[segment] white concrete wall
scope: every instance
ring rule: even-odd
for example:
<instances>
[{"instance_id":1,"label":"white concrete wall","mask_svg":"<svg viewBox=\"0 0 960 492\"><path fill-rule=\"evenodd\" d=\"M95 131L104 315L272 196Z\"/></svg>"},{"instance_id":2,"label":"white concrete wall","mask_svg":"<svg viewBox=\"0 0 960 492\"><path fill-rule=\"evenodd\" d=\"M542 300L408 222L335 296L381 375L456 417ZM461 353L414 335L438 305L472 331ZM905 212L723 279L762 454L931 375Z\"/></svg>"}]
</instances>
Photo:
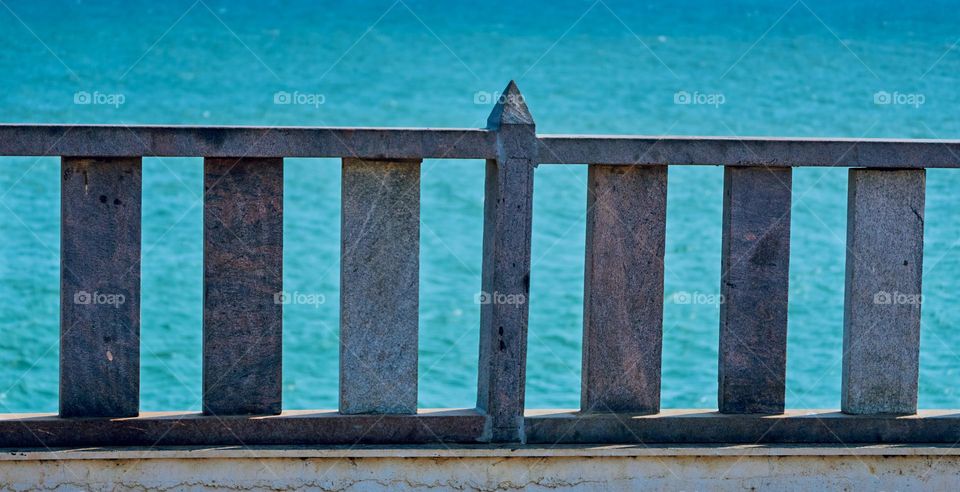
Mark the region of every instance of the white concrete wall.
<instances>
[{"instance_id":1,"label":"white concrete wall","mask_svg":"<svg viewBox=\"0 0 960 492\"><path fill-rule=\"evenodd\" d=\"M48 452L5 452L0 459L0 482L5 490L115 490L122 489L145 490L476 490L721 490L960 490L960 451L945 447L757 447L663 448L609 447L548 449L524 448L518 450L479 448L438 449L420 448L315 450L286 448L175 450L83 450Z\"/></svg>"}]
</instances>

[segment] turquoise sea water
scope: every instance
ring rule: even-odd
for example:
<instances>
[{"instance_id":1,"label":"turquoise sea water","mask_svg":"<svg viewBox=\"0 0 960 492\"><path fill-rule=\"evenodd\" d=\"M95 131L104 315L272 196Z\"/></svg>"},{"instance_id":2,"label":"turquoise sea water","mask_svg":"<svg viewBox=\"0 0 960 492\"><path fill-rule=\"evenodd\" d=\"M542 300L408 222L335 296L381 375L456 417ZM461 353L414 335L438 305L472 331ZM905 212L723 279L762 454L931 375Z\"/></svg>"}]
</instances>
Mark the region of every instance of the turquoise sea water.
<instances>
[{"instance_id":1,"label":"turquoise sea water","mask_svg":"<svg viewBox=\"0 0 960 492\"><path fill-rule=\"evenodd\" d=\"M700 1L551 1L431 2L415 0L239 3L213 0L156 2L56 2L4 0L0 5L0 121L15 122L480 127L491 108L488 97L516 78L542 133L610 133L942 138L960 138L960 50L956 28L960 13L952 2ZM59 159L2 158L0 166L0 411L54 411L57 406ZM201 159L144 159L142 339L142 409L147 410L200 409ZM479 311L473 299L480 286L482 165L480 161L425 161L422 174L420 406L473 406L475 397ZM327 159L288 159L285 166L285 290L320 295L324 303L284 306L284 403L286 408L335 408L337 400L340 163ZM797 169L794 178L787 405L796 408L839 407L846 197L846 169ZM576 407L579 399L586 166L540 166L536 178L527 393L527 407ZM673 302L678 293L718 294L722 169L673 167L669 175L663 375L664 407L715 407L718 306ZM956 308L960 222L955 217L960 171L935 170L928 173L920 405L960 408L956 381L960 364L960 312ZM316 105L274 105L279 90L313 97ZM79 91L106 98L122 94L123 104L74 104ZM723 104L674 104L679 90ZM879 92L910 104L875 104Z\"/></svg>"}]
</instances>

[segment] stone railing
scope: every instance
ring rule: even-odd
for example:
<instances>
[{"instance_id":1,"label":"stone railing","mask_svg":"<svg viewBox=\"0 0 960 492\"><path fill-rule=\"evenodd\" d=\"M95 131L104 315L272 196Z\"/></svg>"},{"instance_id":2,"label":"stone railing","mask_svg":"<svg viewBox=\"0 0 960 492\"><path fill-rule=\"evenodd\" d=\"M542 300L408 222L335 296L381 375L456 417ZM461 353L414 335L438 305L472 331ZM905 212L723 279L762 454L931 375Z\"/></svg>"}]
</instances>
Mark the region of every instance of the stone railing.
<instances>
[{"instance_id":1,"label":"stone railing","mask_svg":"<svg viewBox=\"0 0 960 492\"><path fill-rule=\"evenodd\" d=\"M959 141L562 136L539 135L520 93L511 82L491 114L487 129L421 129L0 125L0 156L62 156L60 414L0 415L0 447L29 447L193 445L488 443L953 443L960 440L960 417L955 411L917 411L917 395L925 167L960 167ZM203 413L139 413L139 370L141 215L142 156L204 157ZM420 162L426 158L485 159L486 171L481 289L490 301L481 304L477 408L417 410L417 374ZM281 334L283 161L285 157L343 157L341 296L340 403L338 411L283 411L281 403ZM718 410L660 410L661 355L667 171L669 165L725 165L724 182ZM784 411L792 168L799 166L849 166L848 236L841 411ZM582 400L578 411L524 410L528 304L497 299L527 299L529 291L533 183L537 164L589 164Z\"/></svg>"}]
</instances>

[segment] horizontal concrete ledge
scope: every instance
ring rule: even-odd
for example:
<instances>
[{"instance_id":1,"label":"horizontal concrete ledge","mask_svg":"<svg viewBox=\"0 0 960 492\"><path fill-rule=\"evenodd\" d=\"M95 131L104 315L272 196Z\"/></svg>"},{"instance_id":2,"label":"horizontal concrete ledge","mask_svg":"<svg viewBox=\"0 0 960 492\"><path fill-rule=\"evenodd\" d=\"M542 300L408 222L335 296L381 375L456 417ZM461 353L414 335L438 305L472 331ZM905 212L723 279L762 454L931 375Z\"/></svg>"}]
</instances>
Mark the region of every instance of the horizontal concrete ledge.
<instances>
[{"instance_id":1,"label":"horizontal concrete ledge","mask_svg":"<svg viewBox=\"0 0 960 492\"><path fill-rule=\"evenodd\" d=\"M441 410L421 409L414 415L343 415L333 411L286 411L279 415L253 416L221 416L174 412L141 413L138 417L113 419L101 418L61 418L53 414L14 414L0 415L0 448L44 448L90 446L232 445L278 445L365 444L477 443L481 440L486 417L474 409L447 409Z\"/></svg>"},{"instance_id":2,"label":"horizontal concrete ledge","mask_svg":"<svg viewBox=\"0 0 960 492\"><path fill-rule=\"evenodd\" d=\"M492 159L497 157L496 132L485 129L200 126L19 124L0 124L0 156L137 157L351 157L367 159L408 160L442 158L457 159ZM960 168L960 140L946 140L726 137L666 136L539 135L539 162L546 164L677 165L864 167L891 168Z\"/></svg>"},{"instance_id":3,"label":"horizontal concrete ledge","mask_svg":"<svg viewBox=\"0 0 960 492\"><path fill-rule=\"evenodd\" d=\"M955 444L960 442L960 410L928 410L907 416L881 415L849 415L831 410L791 410L779 415L721 414L715 411L693 410L671 410L652 415L643 416L607 413L582 414L576 411L543 410L526 412L526 441L531 444L614 443L678 444L697 443L754 444L913 444L922 443Z\"/></svg>"},{"instance_id":4,"label":"horizontal concrete ledge","mask_svg":"<svg viewBox=\"0 0 960 492\"><path fill-rule=\"evenodd\" d=\"M856 448L854 452L817 448L809 454L794 453L793 448L767 448L755 453L742 446L712 454L713 448L673 448L656 455L635 447L625 452L612 448L563 449L556 450L498 449L486 454L471 454L461 449L433 449L420 456L406 448L377 450L368 455L363 448L343 454L324 451L246 449L150 451L96 450L30 453L11 459L0 459L0 483L11 490L115 490L120 489L153 490L509 490L766 490L957 490L960 485L960 455L937 448L912 448L910 453L896 454L871 448Z\"/></svg>"},{"instance_id":5,"label":"horizontal concrete ledge","mask_svg":"<svg viewBox=\"0 0 960 492\"><path fill-rule=\"evenodd\" d=\"M790 456L960 456L960 448L950 445L709 445L579 445L537 446L469 445L396 445L392 446L372 445L340 446L212 446L106 447L68 448L36 450L0 449L0 461L138 459L203 459L266 458L471 458L495 457L499 458L602 457L645 457Z\"/></svg>"},{"instance_id":6,"label":"horizontal concrete ledge","mask_svg":"<svg viewBox=\"0 0 960 492\"><path fill-rule=\"evenodd\" d=\"M370 159L419 159L423 158L478 159L496 158L496 137L494 132L481 129L444 129L292 127L87 125L0 125L0 156L51 156L98 157L120 156L169 157L350 157Z\"/></svg>"},{"instance_id":7,"label":"horizontal concrete ledge","mask_svg":"<svg viewBox=\"0 0 960 492\"><path fill-rule=\"evenodd\" d=\"M572 164L649 165L703 165L797 167L810 166L823 167L932 168L949 168L960 167L960 140L850 139L727 137L621 136L540 135L540 163Z\"/></svg>"}]
</instances>

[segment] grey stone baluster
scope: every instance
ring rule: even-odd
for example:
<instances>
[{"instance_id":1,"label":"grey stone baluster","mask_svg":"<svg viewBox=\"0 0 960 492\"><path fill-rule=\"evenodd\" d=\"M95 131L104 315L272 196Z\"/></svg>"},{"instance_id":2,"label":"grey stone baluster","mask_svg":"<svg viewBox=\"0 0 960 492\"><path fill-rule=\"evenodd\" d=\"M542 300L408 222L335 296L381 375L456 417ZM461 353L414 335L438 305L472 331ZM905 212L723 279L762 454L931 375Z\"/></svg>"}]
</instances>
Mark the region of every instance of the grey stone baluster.
<instances>
[{"instance_id":1,"label":"grey stone baluster","mask_svg":"<svg viewBox=\"0 0 960 492\"><path fill-rule=\"evenodd\" d=\"M61 162L61 288L60 351L60 415L64 417L135 417L139 413L141 201L142 166L140 157L86 158L65 158Z\"/></svg>"},{"instance_id":2,"label":"grey stone baluster","mask_svg":"<svg viewBox=\"0 0 960 492\"><path fill-rule=\"evenodd\" d=\"M660 406L665 230L667 187L667 167L590 165L588 173L588 188L584 300L583 369L581 395L581 410L644 414L658 413Z\"/></svg>"},{"instance_id":3,"label":"grey stone baluster","mask_svg":"<svg viewBox=\"0 0 960 492\"><path fill-rule=\"evenodd\" d=\"M380 161L344 159L342 178L340 338L340 412L346 414L376 413L413 414L417 411L420 202L420 161Z\"/></svg>"},{"instance_id":4,"label":"grey stone baluster","mask_svg":"<svg viewBox=\"0 0 960 492\"><path fill-rule=\"evenodd\" d=\"M913 414L917 410L925 185L925 170L850 169L849 173L846 270L841 410L851 414Z\"/></svg>"},{"instance_id":5,"label":"grey stone baluster","mask_svg":"<svg viewBox=\"0 0 960 492\"><path fill-rule=\"evenodd\" d=\"M283 160L279 158L206 158L204 162L203 383L203 413L218 415L241 414L276 414L281 411L282 293Z\"/></svg>"},{"instance_id":6,"label":"grey stone baluster","mask_svg":"<svg viewBox=\"0 0 960 492\"><path fill-rule=\"evenodd\" d=\"M748 168L726 167L724 175L724 193L722 227L722 248L718 404L722 413L780 413L784 411L785 388L792 173L792 168Z\"/></svg>"},{"instance_id":7,"label":"grey stone baluster","mask_svg":"<svg viewBox=\"0 0 960 492\"><path fill-rule=\"evenodd\" d=\"M486 162L481 298L478 398L477 406L488 414L486 438L493 442L517 442L523 440L525 374L531 251L532 200L534 169L538 162L538 144L533 119L515 83L511 81L501 96L488 119L488 128L497 133L497 158Z\"/></svg>"}]
</instances>

